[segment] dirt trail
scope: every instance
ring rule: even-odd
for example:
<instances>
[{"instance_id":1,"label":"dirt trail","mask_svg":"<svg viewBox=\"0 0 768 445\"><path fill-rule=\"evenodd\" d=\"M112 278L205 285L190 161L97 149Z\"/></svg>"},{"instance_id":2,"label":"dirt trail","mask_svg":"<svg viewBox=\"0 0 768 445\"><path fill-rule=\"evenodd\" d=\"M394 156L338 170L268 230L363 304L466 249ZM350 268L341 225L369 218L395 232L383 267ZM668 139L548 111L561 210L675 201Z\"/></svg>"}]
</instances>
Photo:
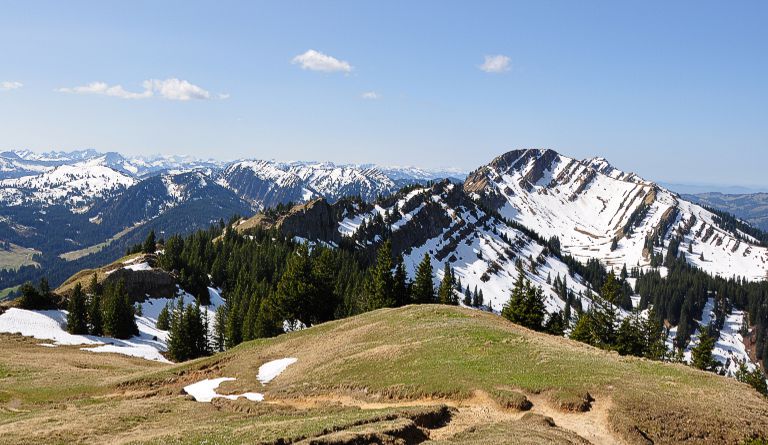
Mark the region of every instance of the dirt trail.
<instances>
[{"instance_id":1,"label":"dirt trail","mask_svg":"<svg viewBox=\"0 0 768 445\"><path fill-rule=\"evenodd\" d=\"M430 430L430 440L441 440L450 438L473 427L501 422L518 420L528 412L538 414L552 418L557 426L570 431L596 445L627 444L611 430L608 419L608 413L613 404L610 398L601 398L593 402L590 410L586 412L567 412L552 406L545 395L525 395L534 405L529 411L523 412L502 409L485 391L475 391L471 398L460 401L428 398L408 401L385 401L377 402L363 401L350 396L331 395L311 397L298 400L289 399L275 400L266 403L290 406L296 408L303 409L332 404L358 407L362 409L377 409L440 405L446 405L456 410L447 426Z\"/></svg>"},{"instance_id":2,"label":"dirt trail","mask_svg":"<svg viewBox=\"0 0 768 445\"><path fill-rule=\"evenodd\" d=\"M584 412L567 412L551 406L547 403L546 396L540 395L526 395L533 404L531 412L550 417L554 420L555 424L564 429L569 430L596 445L609 445L618 444L623 445L627 443L611 430L607 414L612 406L611 398L602 397L592 402L590 411Z\"/></svg>"}]
</instances>

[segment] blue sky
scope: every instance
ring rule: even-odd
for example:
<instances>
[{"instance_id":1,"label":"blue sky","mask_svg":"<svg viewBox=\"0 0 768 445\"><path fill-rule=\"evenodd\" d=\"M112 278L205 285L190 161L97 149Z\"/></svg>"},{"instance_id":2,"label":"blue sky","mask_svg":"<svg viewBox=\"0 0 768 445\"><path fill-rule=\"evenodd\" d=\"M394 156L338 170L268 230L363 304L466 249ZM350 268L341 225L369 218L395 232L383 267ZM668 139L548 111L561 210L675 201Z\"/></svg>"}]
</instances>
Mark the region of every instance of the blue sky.
<instances>
[{"instance_id":1,"label":"blue sky","mask_svg":"<svg viewBox=\"0 0 768 445\"><path fill-rule=\"evenodd\" d=\"M221 158L307 159L471 169L512 148L548 147L575 157L603 156L622 169L635 171L648 178L672 182L768 186L765 170L768 158L768 2L610 2L606 1L454 2L447 1L103 2L15 2L0 3L0 149L30 148L35 150L92 148L137 154L172 153Z\"/></svg>"}]
</instances>

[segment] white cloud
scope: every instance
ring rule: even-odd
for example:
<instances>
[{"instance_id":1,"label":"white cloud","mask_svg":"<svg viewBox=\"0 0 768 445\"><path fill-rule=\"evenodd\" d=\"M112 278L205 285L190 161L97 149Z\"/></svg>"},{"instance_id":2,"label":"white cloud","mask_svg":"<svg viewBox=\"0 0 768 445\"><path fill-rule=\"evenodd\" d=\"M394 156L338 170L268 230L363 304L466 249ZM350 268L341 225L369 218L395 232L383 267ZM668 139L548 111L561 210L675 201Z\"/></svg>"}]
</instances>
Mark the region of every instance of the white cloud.
<instances>
[{"instance_id":1,"label":"white cloud","mask_svg":"<svg viewBox=\"0 0 768 445\"><path fill-rule=\"evenodd\" d=\"M143 85L146 91L151 91L157 93L162 97L171 100L187 101L191 99L195 99L206 100L211 99L211 94L198 86L192 84L187 81L174 78L162 80L153 79L145 81Z\"/></svg>"},{"instance_id":2,"label":"white cloud","mask_svg":"<svg viewBox=\"0 0 768 445\"><path fill-rule=\"evenodd\" d=\"M111 86L103 82L93 82L87 85L68 88L61 88L56 91L65 93L80 94L96 94L122 98L125 99L139 99L152 97L153 94L151 90L146 90L142 92L138 93L127 91L120 85Z\"/></svg>"},{"instance_id":3,"label":"white cloud","mask_svg":"<svg viewBox=\"0 0 768 445\"><path fill-rule=\"evenodd\" d=\"M369 91L361 94L361 98L363 99L370 100L377 100L381 98L381 97L377 92L373 91Z\"/></svg>"},{"instance_id":4,"label":"white cloud","mask_svg":"<svg viewBox=\"0 0 768 445\"><path fill-rule=\"evenodd\" d=\"M228 93L215 96L206 90L185 80L181 80L176 78L170 78L165 80L153 79L146 80L142 84L144 90L140 92L134 92L126 90L120 85L115 85L111 86L103 82L93 82L87 85L68 88L61 88L56 91L65 93L80 94L95 94L121 98L126 99L143 99L155 97L161 97L169 100L188 101L194 99L203 100L207 100L215 98L224 99L229 97Z\"/></svg>"},{"instance_id":5,"label":"white cloud","mask_svg":"<svg viewBox=\"0 0 768 445\"><path fill-rule=\"evenodd\" d=\"M17 89L18 89L24 86L21 82L11 81L0 81L0 91L5 91Z\"/></svg>"},{"instance_id":6,"label":"white cloud","mask_svg":"<svg viewBox=\"0 0 768 445\"><path fill-rule=\"evenodd\" d=\"M311 49L291 59L293 64L300 64L302 69L315 71L328 72L343 72L347 73L351 72L353 68L348 62L337 59L333 57Z\"/></svg>"},{"instance_id":7,"label":"white cloud","mask_svg":"<svg viewBox=\"0 0 768 445\"><path fill-rule=\"evenodd\" d=\"M507 71L509 72L511 59L507 56L503 55L485 55L485 59L483 64L478 67L483 71L489 73L501 73Z\"/></svg>"}]
</instances>

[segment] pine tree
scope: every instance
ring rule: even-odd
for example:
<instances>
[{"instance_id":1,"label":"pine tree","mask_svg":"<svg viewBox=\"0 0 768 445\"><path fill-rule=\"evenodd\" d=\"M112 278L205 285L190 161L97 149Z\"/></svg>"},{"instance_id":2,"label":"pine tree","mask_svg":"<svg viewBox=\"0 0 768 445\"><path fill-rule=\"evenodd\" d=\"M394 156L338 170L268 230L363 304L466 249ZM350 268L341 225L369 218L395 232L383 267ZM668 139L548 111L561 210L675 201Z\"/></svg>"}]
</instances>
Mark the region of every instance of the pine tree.
<instances>
[{"instance_id":1,"label":"pine tree","mask_svg":"<svg viewBox=\"0 0 768 445\"><path fill-rule=\"evenodd\" d=\"M691 350L692 356L692 364L695 368L708 371L714 371L719 363L712 357L712 351L717 340L711 335L709 326L701 326L699 340L699 344Z\"/></svg>"},{"instance_id":2,"label":"pine tree","mask_svg":"<svg viewBox=\"0 0 768 445\"><path fill-rule=\"evenodd\" d=\"M183 298L179 298L178 302L171 315L171 320L167 344L168 348L168 354L170 358L176 361L181 361L185 360L191 355L190 340L188 337L188 330L186 324L184 303Z\"/></svg>"},{"instance_id":3,"label":"pine tree","mask_svg":"<svg viewBox=\"0 0 768 445\"><path fill-rule=\"evenodd\" d=\"M764 396L768 396L768 385L766 382L766 374L757 366L750 372L745 362L740 362L739 367L735 375L736 379L741 382L746 383L753 387L757 391Z\"/></svg>"},{"instance_id":4,"label":"pine tree","mask_svg":"<svg viewBox=\"0 0 768 445\"><path fill-rule=\"evenodd\" d=\"M376 263L372 269L370 283L368 309L372 310L387 307L394 307L396 300L394 292L394 281L392 272L393 266L391 244L389 240L382 243L378 250Z\"/></svg>"},{"instance_id":5,"label":"pine tree","mask_svg":"<svg viewBox=\"0 0 768 445\"><path fill-rule=\"evenodd\" d=\"M103 327L103 317L102 298L100 294L95 293L91 295L88 308L89 334L97 336L102 336L104 332Z\"/></svg>"},{"instance_id":6,"label":"pine tree","mask_svg":"<svg viewBox=\"0 0 768 445\"><path fill-rule=\"evenodd\" d=\"M167 303L159 313L156 325L157 329L168 331L170 328L170 322L169 303Z\"/></svg>"},{"instance_id":7,"label":"pine tree","mask_svg":"<svg viewBox=\"0 0 768 445\"><path fill-rule=\"evenodd\" d=\"M445 263L443 275L438 291L438 302L441 304L451 305L458 304L458 302L453 291L454 283L453 284L454 279L453 274L448 263Z\"/></svg>"},{"instance_id":8,"label":"pine tree","mask_svg":"<svg viewBox=\"0 0 768 445\"><path fill-rule=\"evenodd\" d=\"M274 297L270 295L262 299L261 302L256 320L255 329L255 335L257 338L272 337L283 333L283 321L279 314L279 310Z\"/></svg>"},{"instance_id":9,"label":"pine tree","mask_svg":"<svg viewBox=\"0 0 768 445\"><path fill-rule=\"evenodd\" d=\"M412 291L412 296L414 303L421 304L435 303L435 292L433 282L433 274L430 256L426 252L423 258L417 269Z\"/></svg>"},{"instance_id":10,"label":"pine tree","mask_svg":"<svg viewBox=\"0 0 768 445\"><path fill-rule=\"evenodd\" d=\"M471 295L469 292L464 292L463 295L462 303L464 306L471 307L473 306L473 303Z\"/></svg>"},{"instance_id":11,"label":"pine tree","mask_svg":"<svg viewBox=\"0 0 768 445\"><path fill-rule=\"evenodd\" d=\"M225 350L226 340L225 336L226 324L226 318L227 314L226 310L226 306L220 306L217 310L215 315L214 324L214 328L213 343L216 351L221 352Z\"/></svg>"},{"instance_id":12,"label":"pine tree","mask_svg":"<svg viewBox=\"0 0 768 445\"><path fill-rule=\"evenodd\" d=\"M411 299L409 293L408 279L402 256L399 256L393 279L394 281L394 289L395 305L396 307L403 306L410 303Z\"/></svg>"},{"instance_id":13,"label":"pine tree","mask_svg":"<svg viewBox=\"0 0 768 445\"><path fill-rule=\"evenodd\" d=\"M667 353L665 341L665 335L662 323L658 316L655 307L651 306L647 316L643 324L643 335L645 342L644 357L655 360L663 360Z\"/></svg>"},{"instance_id":14,"label":"pine tree","mask_svg":"<svg viewBox=\"0 0 768 445\"><path fill-rule=\"evenodd\" d=\"M570 339L588 344L595 345L595 339L592 332L592 315L590 310L581 314L577 320L571 332Z\"/></svg>"},{"instance_id":15,"label":"pine tree","mask_svg":"<svg viewBox=\"0 0 768 445\"><path fill-rule=\"evenodd\" d=\"M85 296L82 290L81 284L77 282L69 298L67 321L67 330L70 334L79 335L88 334L87 311Z\"/></svg>"},{"instance_id":16,"label":"pine tree","mask_svg":"<svg viewBox=\"0 0 768 445\"><path fill-rule=\"evenodd\" d=\"M510 299L505 305L502 310L502 316L513 322L534 330L540 330L544 329L543 323L546 314L545 309L543 292L541 288L532 286L530 282L526 279L522 268L517 268L517 277L511 293Z\"/></svg>"},{"instance_id":17,"label":"pine tree","mask_svg":"<svg viewBox=\"0 0 768 445\"><path fill-rule=\"evenodd\" d=\"M564 320L562 311L559 311L552 314L547 321L544 329L547 333L558 336L563 336L566 328L565 320Z\"/></svg>"},{"instance_id":18,"label":"pine tree","mask_svg":"<svg viewBox=\"0 0 768 445\"><path fill-rule=\"evenodd\" d=\"M623 319L617 331L615 349L622 355L631 355L640 357L644 355L646 344L638 314L636 313Z\"/></svg>"},{"instance_id":19,"label":"pine tree","mask_svg":"<svg viewBox=\"0 0 768 445\"><path fill-rule=\"evenodd\" d=\"M142 247L142 251L147 254L155 253L156 248L156 243L155 234L154 230L151 230L145 240Z\"/></svg>"},{"instance_id":20,"label":"pine tree","mask_svg":"<svg viewBox=\"0 0 768 445\"><path fill-rule=\"evenodd\" d=\"M312 268L308 245L305 243L298 246L295 252L288 257L285 270L277 286L277 308L284 316L285 320L298 320L308 326L312 325L315 321L313 310L316 304L317 290L312 275Z\"/></svg>"},{"instance_id":21,"label":"pine tree","mask_svg":"<svg viewBox=\"0 0 768 445\"><path fill-rule=\"evenodd\" d=\"M475 286L475 289L473 294L472 303L473 306L478 308L483 306L484 304L482 293L477 291L477 286Z\"/></svg>"},{"instance_id":22,"label":"pine tree","mask_svg":"<svg viewBox=\"0 0 768 445\"><path fill-rule=\"evenodd\" d=\"M103 291L102 287L100 285L97 280L97 275L95 272L91 277L87 291L87 293L91 295L91 296L96 295L101 295Z\"/></svg>"},{"instance_id":23,"label":"pine tree","mask_svg":"<svg viewBox=\"0 0 768 445\"><path fill-rule=\"evenodd\" d=\"M110 285L105 290L104 313L103 324L105 334L120 339L126 339L138 334L138 328L135 321L134 310L125 291L124 282L120 281L117 285Z\"/></svg>"}]
</instances>

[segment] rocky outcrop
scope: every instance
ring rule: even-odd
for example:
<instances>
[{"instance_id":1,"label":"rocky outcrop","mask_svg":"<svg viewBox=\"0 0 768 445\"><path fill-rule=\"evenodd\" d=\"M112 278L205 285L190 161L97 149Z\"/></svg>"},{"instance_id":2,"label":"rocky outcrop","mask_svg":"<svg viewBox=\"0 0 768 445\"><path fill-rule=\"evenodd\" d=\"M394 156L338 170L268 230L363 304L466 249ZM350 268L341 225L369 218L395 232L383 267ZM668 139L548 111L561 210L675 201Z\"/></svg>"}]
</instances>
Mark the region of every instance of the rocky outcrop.
<instances>
[{"instance_id":1,"label":"rocky outcrop","mask_svg":"<svg viewBox=\"0 0 768 445\"><path fill-rule=\"evenodd\" d=\"M171 298L175 296L177 288L175 278L169 273L158 269L148 270L133 270L122 268L114 271L105 277L102 284L106 285L111 284L116 284L122 280L125 285L125 289L130 298L135 301L142 301L148 296L155 298Z\"/></svg>"}]
</instances>

